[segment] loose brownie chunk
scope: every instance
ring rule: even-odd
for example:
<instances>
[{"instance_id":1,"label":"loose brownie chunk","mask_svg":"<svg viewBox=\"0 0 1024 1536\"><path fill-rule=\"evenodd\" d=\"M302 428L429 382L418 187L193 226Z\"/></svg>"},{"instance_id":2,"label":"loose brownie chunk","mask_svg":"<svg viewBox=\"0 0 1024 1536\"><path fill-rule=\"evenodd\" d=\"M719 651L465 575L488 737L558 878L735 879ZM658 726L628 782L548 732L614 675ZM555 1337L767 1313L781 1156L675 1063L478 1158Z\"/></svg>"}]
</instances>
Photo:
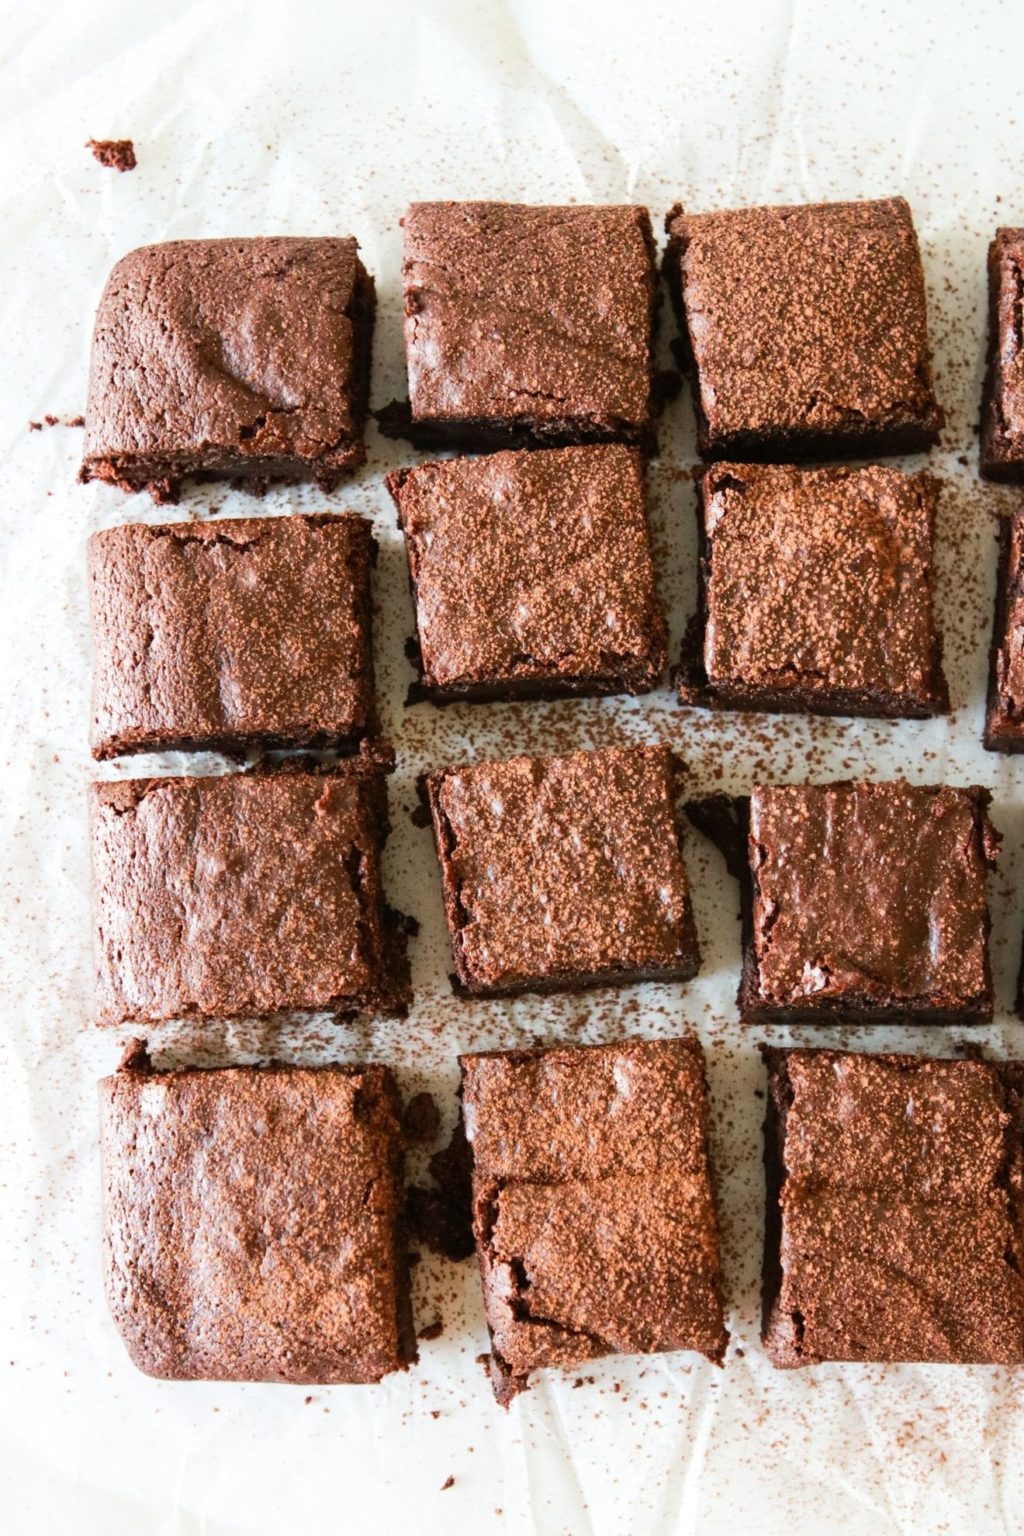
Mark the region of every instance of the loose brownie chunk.
<instances>
[{"instance_id":1,"label":"loose brownie chunk","mask_svg":"<svg viewBox=\"0 0 1024 1536\"><path fill-rule=\"evenodd\" d=\"M95 758L143 751L318 747L352 750L374 729L374 705L370 573L376 550L369 523L356 516L322 514L163 525L124 525L93 535L88 544L94 657L91 747Z\"/></svg>"},{"instance_id":2,"label":"loose brownie chunk","mask_svg":"<svg viewBox=\"0 0 1024 1536\"><path fill-rule=\"evenodd\" d=\"M668 215L665 273L686 337L693 369L700 452L706 457L774 462L866 456L926 449L935 443L945 419L933 393L923 270L909 207L902 198L687 215L678 204Z\"/></svg>"},{"instance_id":3,"label":"loose brownie chunk","mask_svg":"<svg viewBox=\"0 0 1024 1536\"><path fill-rule=\"evenodd\" d=\"M391 1072L383 1066L154 1071L138 1042L118 1072L100 1084L107 1293L114 1320L137 1367L159 1378L315 1383L372 1382L417 1360L402 1220L402 1152L399 1098Z\"/></svg>"},{"instance_id":4,"label":"loose brownie chunk","mask_svg":"<svg viewBox=\"0 0 1024 1536\"><path fill-rule=\"evenodd\" d=\"M157 501L175 501L182 478L199 474L316 480L325 490L366 459L362 439L367 406L375 288L351 238L260 238L255 239L180 241L137 249L116 264L99 305L93 342L82 480L103 480L130 492L148 488Z\"/></svg>"},{"instance_id":5,"label":"loose brownie chunk","mask_svg":"<svg viewBox=\"0 0 1024 1536\"><path fill-rule=\"evenodd\" d=\"M824 1360L1024 1364L1024 1210L1019 1071L987 1062L797 1050L766 1050L770 1091L764 1143L767 1184L763 1341L777 1367L796 1367Z\"/></svg>"},{"instance_id":6,"label":"loose brownie chunk","mask_svg":"<svg viewBox=\"0 0 1024 1536\"><path fill-rule=\"evenodd\" d=\"M384 908L379 860L387 829L386 793L380 771L357 761L331 771L234 774L222 777L130 780L92 786L92 821L97 1023L104 1025L130 1020L263 1016L281 1011L395 1011L409 1000L403 924Z\"/></svg>"},{"instance_id":7,"label":"loose brownie chunk","mask_svg":"<svg viewBox=\"0 0 1024 1536\"><path fill-rule=\"evenodd\" d=\"M568 1365L613 1352L646 1353L692 1348L721 1363L727 1342L721 1295L718 1234L708 1148L708 1105L701 1045L691 1036L669 1041L626 1040L613 1045L486 1053L461 1057L465 1124L472 1155L473 1221L492 1345L491 1374L497 1398L504 1404L527 1385L531 1370Z\"/></svg>"},{"instance_id":8,"label":"loose brownie chunk","mask_svg":"<svg viewBox=\"0 0 1024 1536\"><path fill-rule=\"evenodd\" d=\"M688 979L697 972L700 957L674 811L676 764L667 746L610 749L552 757L523 757L434 772L427 783L455 963L454 990L486 996L626 983L648 979Z\"/></svg>"},{"instance_id":9,"label":"loose brownie chunk","mask_svg":"<svg viewBox=\"0 0 1024 1536\"><path fill-rule=\"evenodd\" d=\"M405 335L412 425L418 441L484 446L619 440L654 449L654 419L652 342L657 293L653 238L647 209L633 206L535 207L493 203L413 203L404 219Z\"/></svg>"},{"instance_id":10,"label":"loose brownie chunk","mask_svg":"<svg viewBox=\"0 0 1024 1536\"><path fill-rule=\"evenodd\" d=\"M527 452L502 452L476 459L457 459L394 473L387 481L405 535L416 611L423 692L436 701L649 691L656 686L666 664L666 626L657 598L645 508L643 468L638 450L611 444Z\"/></svg>"},{"instance_id":11,"label":"loose brownie chunk","mask_svg":"<svg viewBox=\"0 0 1024 1536\"><path fill-rule=\"evenodd\" d=\"M990 307L990 327L988 361L982 410L981 439L981 473L989 479L1024 483L1024 228L1001 228L990 245L988 263Z\"/></svg>"},{"instance_id":12,"label":"loose brownie chunk","mask_svg":"<svg viewBox=\"0 0 1024 1536\"><path fill-rule=\"evenodd\" d=\"M938 483L928 475L909 477L884 467L807 469L726 463L709 467L700 479L700 605L685 643L679 678L680 702L748 709L876 716L927 716L949 708L933 611L933 542Z\"/></svg>"}]
</instances>

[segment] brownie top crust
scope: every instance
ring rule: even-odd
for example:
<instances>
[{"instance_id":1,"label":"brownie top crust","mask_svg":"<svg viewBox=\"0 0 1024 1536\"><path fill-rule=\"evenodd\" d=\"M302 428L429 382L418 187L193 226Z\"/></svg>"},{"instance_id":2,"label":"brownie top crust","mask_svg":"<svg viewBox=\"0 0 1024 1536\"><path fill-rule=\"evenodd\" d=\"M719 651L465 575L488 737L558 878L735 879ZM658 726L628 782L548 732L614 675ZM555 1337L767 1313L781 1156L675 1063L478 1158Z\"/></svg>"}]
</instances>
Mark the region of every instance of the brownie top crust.
<instances>
[{"instance_id":1,"label":"brownie top crust","mask_svg":"<svg viewBox=\"0 0 1024 1536\"><path fill-rule=\"evenodd\" d=\"M723 463L709 467L702 478L705 578L704 665L709 686L759 687L780 690L844 691L861 695L903 696L910 702L939 700L933 608L933 534L938 483L928 475L907 476L883 467L805 469Z\"/></svg>"},{"instance_id":2,"label":"brownie top crust","mask_svg":"<svg viewBox=\"0 0 1024 1536\"><path fill-rule=\"evenodd\" d=\"M531 206L483 202L414 203L404 217L405 333L412 421L536 423L543 427L583 430L639 440L647 435L652 414L652 325L656 291L653 238L647 209L636 206Z\"/></svg>"},{"instance_id":3,"label":"brownie top crust","mask_svg":"<svg viewBox=\"0 0 1024 1536\"><path fill-rule=\"evenodd\" d=\"M1000 228L989 249L990 325L989 355L982 428L982 450L983 472L997 477L1024 478L1024 228Z\"/></svg>"},{"instance_id":4,"label":"brownie top crust","mask_svg":"<svg viewBox=\"0 0 1024 1536\"><path fill-rule=\"evenodd\" d=\"M757 1001L770 1006L816 1004L849 996L894 1008L927 998L937 1010L990 1000L986 874L996 855L998 842L987 821L987 791L895 782L764 787L753 790L750 803L749 851L754 882L753 933Z\"/></svg>"},{"instance_id":5,"label":"brownie top crust","mask_svg":"<svg viewBox=\"0 0 1024 1536\"><path fill-rule=\"evenodd\" d=\"M680 290L697 378L705 447L752 434L795 434L813 439L915 427L934 439L944 420L933 393L922 265L910 210L903 198L688 214L678 207L667 218L669 280Z\"/></svg>"},{"instance_id":6,"label":"brownie top crust","mask_svg":"<svg viewBox=\"0 0 1024 1536\"><path fill-rule=\"evenodd\" d=\"M93 535L88 544L94 656L92 743L97 758L130 751L219 746L336 744L352 746L372 728L374 711L369 573L376 551L369 522L354 515L318 514L161 525L124 525Z\"/></svg>"},{"instance_id":7,"label":"brownie top crust","mask_svg":"<svg viewBox=\"0 0 1024 1536\"><path fill-rule=\"evenodd\" d=\"M380 1066L307 1069L278 1067L154 1072L139 1057L100 1084L107 1294L115 1321L137 1367L163 1378L313 1382L370 1382L415 1360L401 1232L402 1168L399 1100L390 1071Z\"/></svg>"},{"instance_id":8,"label":"brownie top crust","mask_svg":"<svg viewBox=\"0 0 1024 1536\"><path fill-rule=\"evenodd\" d=\"M639 452L616 443L536 451L504 452L425 465L388 477L406 539L416 600L418 637L425 685L442 690L502 680L624 675L652 687L666 664L666 628L657 600L645 508L643 467Z\"/></svg>"},{"instance_id":9,"label":"brownie top crust","mask_svg":"<svg viewBox=\"0 0 1024 1536\"><path fill-rule=\"evenodd\" d=\"M291 466L312 461L325 473L362 460L357 444L362 429L359 375L365 363L357 330L372 302L372 286L359 259L354 238L273 238L179 241L136 249L117 262L101 299L95 326L87 406L83 476L109 479L149 469L173 478L200 471L241 472L261 460Z\"/></svg>"},{"instance_id":10,"label":"brownie top crust","mask_svg":"<svg viewBox=\"0 0 1024 1536\"><path fill-rule=\"evenodd\" d=\"M674 811L676 766L668 747L609 748L554 757L522 757L437 772L429 781L458 976L468 988L514 988L542 979L630 976L649 970L697 969L697 943Z\"/></svg>"}]
</instances>

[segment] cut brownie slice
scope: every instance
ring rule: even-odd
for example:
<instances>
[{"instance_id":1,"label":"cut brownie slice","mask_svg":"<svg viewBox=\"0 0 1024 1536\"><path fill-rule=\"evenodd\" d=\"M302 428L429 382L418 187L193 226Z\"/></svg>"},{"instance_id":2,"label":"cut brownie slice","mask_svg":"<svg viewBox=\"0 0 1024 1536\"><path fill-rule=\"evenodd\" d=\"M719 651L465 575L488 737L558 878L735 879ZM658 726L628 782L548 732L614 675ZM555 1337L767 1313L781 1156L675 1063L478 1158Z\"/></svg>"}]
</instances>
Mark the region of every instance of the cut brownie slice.
<instances>
[{"instance_id":1,"label":"cut brownie slice","mask_svg":"<svg viewBox=\"0 0 1024 1536\"><path fill-rule=\"evenodd\" d=\"M776 1367L796 1367L824 1360L1024 1364L1024 1210L1019 1071L981 1061L767 1049L769 1091L765 1138L767 1201L763 1302L763 1341Z\"/></svg>"},{"instance_id":2,"label":"cut brownie slice","mask_svg":"<svg viewBox=\"0 0 1024 1536\"><path fill-rule=\"evenodd\" d=\"M990 308L989 350L982 409L981 436L981 473L989 479L1024 483L1024 228L1000 228L989 248L988 267Z\"/></svg>"},{"instance_id":3,"label":"cut brownie slice","mask_svg":"<svg viewBox=\"0 0 1024 1536\"><path fill-rule=\"evenodd\" d=\"M578 988L653 979L688 979L697 972L700 957L675 815L676 763L667 746L610 749L552 757L528 757L439 770L427 782L455 962L454 990L483 995L510 995L526 991Z\"/></svg>"},{"instance_id":4,"label":"cut brownie slice","mask_svg":"<svg viewBox=\"0 0 1024 1536\"><path fill-rule=\"evenodd\" d=\"M93 535L88 544L94 659L91 747L96 758L143 751L309 747L355 748L375 728L370 575L376 549L369 523L354 515L322 514L163 525L124 525Z\"/></svg>"},{"instance_id":5,"label":"cut brownie slice","mask_svg":"<svg viewBox=\"0 0 1024 1536\"><path fill-rule=\"evenodd\" d=\"M656 686L666 663L666 626L657 598L645 508L643 466L638 450L609 444L458 459L400 471L387 478L406 540L415 605L423 692L435 701L648 691Z\"/></svg>"},{"instance_id":6,"label":"cut brownie slice","mask_svg":"<svg viewBox=\"0 0 1024 1536\"><path fill-rule=\"evenodd\" d=\"M412 428L417 441L492 447L619 440L654 449L653 332L657 295L653 236L646 208L631 206L536 207L483 202L412 204L404 219L405 336Z\"/></svg>"},{"instance_id":7,"label":"cut brownie slice","mask_svg":"<svg viewBox=\"0 0 1024 1536\"><path fill-rule=\"evenodd\" d=\"M997 585L996 609L990 656L990 672L983 745L991 751L1024 752L1024 512L1019 511L1001 522L1001 547Z\"/></svg>"},{"instance_id":8,"label":"cut brownie slice","mask_svg":"<svg viewBox=\"0 0 1024 1536\"><path fill-rule=\"evenodd\" d=\"M135 1044L117 1073L100 1084L105 1234L105 1281L111 1311L133 1361L143 1371L159 1378L317 1383L372 1382L417 1360L402 1213L401 1107L392 1073L383 1066L152 1071L145 1048Z\"/></svg>"},{"instance_id":9,"label":"cut brownie slice","mask_svg":"<svg viewBox=\"0 0 1024 1536\"><path fill-rule=\"evenodd\" d=\"M485 1053L461 1057L466 1131L472 1153L473 1221L492 1347L491 1372L497 1398L506 1406L537 1368L570 1365L612 1352L645 1353L692 1348L721 1363L727 1342L721 1294L718 1233L708 1147L708 1105L701 1045L694 1036L668 1041L627 1040L612 1045Z\"/></svg>"},{"instance_id":10,"label":"cut brownie slice","mask_svg":"<svg viewBox=\"0 0 1024 1536\"><path fill-rule=\"evenodd\" d=\"M885 200L686 214L678 204L668 215L665 273L685 333L693 372L700 452L706 457L774 462L866 456L926 449L935 443L945 419L933 393L923 270L910 210L903 198Z\"/></svg>"},{"instance_id":11,"label":"cut brownie slice","mask_svg":"<svg viewBox=\"0 0 1024 1536\"><path fill-rule=\"evenodd\" d=\"M709 467L700 479L700 596L698 613L685 642L678 680L680 702L743 709L876 716L928 716L949 708L934 617L933 536L938 483L928 475L909 477L884 467L806 469L724 463Z\"/></svg>"},{"instance_id":12,"label":"cut brownie slice","mask_svg":"<svg viewBox=\"0 0 1024 1536\"><path fill-rule=\"evenodd\" d=\"M112 782L92 786L92 823L97 1023L262 1016L284 1011L398 1011L409 999L403 923L384 907L379 860L387 829L386 791L380 767L355 760L336 769Z\"/></svg>"},{"instance_id":13,"label":"cut brownie slice","mask_svg":"<svg viewBox=\"0 0 1024 1536\"><path fill-rule=\"evenodd\" d=\"M87 406L82 480L103 480L130 492L148 488L157 501L174 501L183 477L201 475L312 479L326 489L366 459L362 439L367 407L375 289L351 238L260 238L254 239L181 241L139 249L122 258L111 274L97 312Z\"/></svg>"},{"instance_id":14,"label":"cut brownie slice","mask_svg":"<svg viewBox=\"0 0 1024 1536\"><path fill-rule=\"evenodd\" d=\"M901 782L760 787L745 801L726 802L721 796L686 806L691 819L721 845L732 870L742 876L745 955L738 1001L743 1020L863 1021L984 1022L992 1018L993 998L988 942L987 870L994 864L999 842L987 818L988 791L977 787L915 786Z\"/></svg>"}]
</instances>

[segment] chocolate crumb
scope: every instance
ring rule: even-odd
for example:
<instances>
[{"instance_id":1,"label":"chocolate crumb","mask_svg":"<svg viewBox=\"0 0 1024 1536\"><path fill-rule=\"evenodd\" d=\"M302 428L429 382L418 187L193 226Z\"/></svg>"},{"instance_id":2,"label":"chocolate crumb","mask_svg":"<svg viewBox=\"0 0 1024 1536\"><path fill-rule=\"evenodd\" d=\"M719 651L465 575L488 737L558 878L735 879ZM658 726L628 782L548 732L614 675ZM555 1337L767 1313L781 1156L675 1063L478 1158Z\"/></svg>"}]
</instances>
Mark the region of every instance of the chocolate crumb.
<instances>
[{"instance_id":1,"label":"chocolate crumb","mask_svg":"<svg viewBox=\"0 0 1024 1536\"><path fill-rule=\"evenodd\" d=\"M439 1338L443 1332L443 1321L439 1319L427 1325L420 1330L418 1334L418 1339L429 1341Z\"/></svg>"},{"instance_id":2,"label":"chocolate crumb","mask_svg":"<svg viewBox=\"0 0 1024 1536\"><path fill-rule=\"evenodd\" d=\"M131 139L117 140L101 140L89 139L84 146L91 150L95 158L102 166L124 172L135 169L137 164L133 143Z\"/></svg>"},{"instance_id":3,"label":"chocolate crumb","mask_svg":"<svg viewBox=\"0 0 1024 1536\"><path fill-rule=\"evenodd\" d=\"M453 1475L449 1475L445 1480L441 1486L441 1491L446 1491L454 1485L455 1480Z\"/></svg>"}]
</instances>

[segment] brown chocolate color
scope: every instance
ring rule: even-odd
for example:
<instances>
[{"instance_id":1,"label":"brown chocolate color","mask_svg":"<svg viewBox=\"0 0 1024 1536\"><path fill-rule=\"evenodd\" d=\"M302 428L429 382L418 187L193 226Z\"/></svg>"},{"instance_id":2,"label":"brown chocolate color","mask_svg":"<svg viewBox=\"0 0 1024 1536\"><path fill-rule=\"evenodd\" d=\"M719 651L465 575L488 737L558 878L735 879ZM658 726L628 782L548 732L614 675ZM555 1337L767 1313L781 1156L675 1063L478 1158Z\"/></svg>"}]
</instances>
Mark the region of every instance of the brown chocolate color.
<instances>
[{"instance_id":1,"label":"brown chocolate color","mask_svg":"<svg viewBox=\"0 0 1024 1536\"><path fill-rule=\"evenodd\" d=\"M388 825L385 785L379 766L354 759L332 770L238 773L220 777L144 779L95 784L91 792L97 1024L199 1018L261 1017L284 1011L399 1011L409 1000L404 925L384 907L379 860Z\"/></svg>"},{"instance_id":2,"label":"brown chocolate color","mask_svg":"<svg viewBox=\"0 0 1024 1536\"><path fill-rule=\"evenodd\" d=\"M616 748L551 757L521 757L434 772L427 784L456 971L454 990L492 996L660 979L686 980L697 973L700 957L675 815L676 763L667 746Z\"/></svg>"},{"instance_id":3,"label":"brown chocolate color","mask_svg":"<svg viewBox=\"0 0 1024 1536\"><path fill-rule=\"evenodd\" d=\"M699 449L704 457L775 462L869 456L926 449L936 442L945 418L933 394L923 271L910 209L902 197L882 200L688 214L677 204L668 216L665 273L687 342L693 373Z\"/></svg>"},{"instance_id":4,"label":"brown chocolate color","mask_svg":"<svg viewBox=\"0 0 1024 1536\"><path fill-rule=\"evenodd\" d=\"M786 1369L826 1360L1024 1364L1024 1209L1019 1072L996 1063L822 1051L765 1049L769 1086L765 1141L767 1205L762 1338L773 1364Z\"/></svg>"},{"instance_id":5,"label":"brown chocolate color","mask_svg":"<svg viewBox=\"0 0 1024 1536\"><path fill-rule=\"evenodd\" d=\"M122 173L136 169L137 163L133 141L129 139L115 140L103 140L89 139L84 146L91 151L95 159L105 168L113 168Z\"/></svg>"},{"instance_id":6,"label":"brown chocolate color","mask_svg":"<svg viewBox=\"0 0 1024 1536\"><path fill-rule=\"evenodd\" d=\"M144 751L187 750L244 751L251 748L330 747L350 752L373 730L375 724L370 575L377 550L368 521L353 515L318 514L162 525L124 525L93 535L88 546L94 660L91 741L94 758Z\"/></svg>"},{"instance_id":7,"label":"brown chocolate color","mask_svg":"<svg viewBox=\"0 0 1024 1536\"><path fill-rule=\"evenodd\" d=\"M941 665L941 645L934 623L933 539L938 483L929 475L906 476L886 467L808 469L723 463L708 467L699 480L700 605L684 645L677 687L681 703L730 708L839 715L923 717L948 709L948 693Z\"/></svg>"},{"instance_id":8,"label":"brown chocolate color","mask_svg":"<svg viewBox=\"0 0 1024 1536\"><path fill-rule=\"evenodd\" d=\"M645 507L643 464L638 451L616 443L458 459L395 472L387 481L405 537L416 611L422 692L436 702L649 691L657 685L667 661L667 632L656 589Z\"/></svg>"},{"instance_id":9,"label":"brown chocolate color","mask_svg":"<svg viewBox=\"0 0 1024 1536\"><path fill-rule=\"evenodd\" d=\"M647 209L634 206L537 207L485 202L413 203L404 219L405 336L413 436L418 442L490 447L620 440L654 450L655 395L652 345L657 296L653 238Z\"/></svg>"},{"instance_id":10,"label":"brown chocolate color","mask_svg":"<svg viewBox=\"0 0 1024 1536\"><path fill-rule=\"evenodd\" d=\"M473 1220L492 1348L491 1377L499 1401L506 1405L540 1367L566 1367L609 1353L646 1353L693 1348L720 1364L727 1345L721 1290L718 1231L708 1145L708 1103L702 1051L695 1035L669 1041L626 1040L609 1045L485 1053L461 1056L466 1127L473 1158Z\"/></svg>"},{"instance_id":11,"label":"brown chocolate color","mask_svg":"<svg viewBox=\"0 0 1024 1536\"><path fill-rule=\"evenodd\" d=\"M118 1072L99 1084L103 1173L106 1291L115 1322L137 1367L159 1378L306 1383L372 1382L417 1360L402 1217L402 1152L399 1096L390 1070L381 1066L302 1068L280 1066L155 1072L138 1043Z\"/></svg>"},{"instance_id":12,"label":"brown chocolate color","mask_svg":"<svg viewBox=\"0 0 1024 1536\"><path fill-rule=\"evenodd\" d=\"M992 480L1024 483L1024 228L1000 228L990 246L988 258L990 317L988 360L982 404L981 437L981 474Z\"/></svg>"},{"instance_id":13,"label":"brown chocolate color","mask_svg":"<svg viewBox=\"0 0 1024 1536\"><path fill-rule=\"evenodd\" d=\"M1024 511L1018 511L1001 522L996 608L990 655L989 682L984 737L984 744L988 750L1015 753L1024 751Z\"/></svg>"},{"instance_id":14,"label":"brown chocolate color","mask_svg":"<svg viewBox=\"0 0 1024 1536\"><path fill-rule=\"evenodd\" d=\"M112 271L98 309L93 344L81 480L103 480L129 492L147 488L157 501L175 501L183 477L201 475L314 480L326 490L366 460L362 439L367 406L375 286L359 259L354 238L273 238L183 241L141 248L122 258Z\"/></svg>"}]
</instances>

